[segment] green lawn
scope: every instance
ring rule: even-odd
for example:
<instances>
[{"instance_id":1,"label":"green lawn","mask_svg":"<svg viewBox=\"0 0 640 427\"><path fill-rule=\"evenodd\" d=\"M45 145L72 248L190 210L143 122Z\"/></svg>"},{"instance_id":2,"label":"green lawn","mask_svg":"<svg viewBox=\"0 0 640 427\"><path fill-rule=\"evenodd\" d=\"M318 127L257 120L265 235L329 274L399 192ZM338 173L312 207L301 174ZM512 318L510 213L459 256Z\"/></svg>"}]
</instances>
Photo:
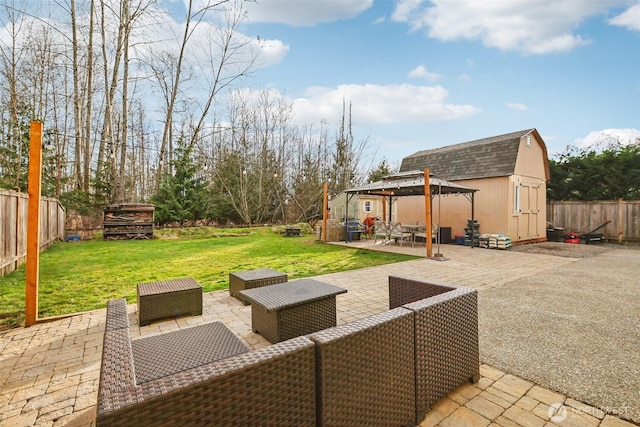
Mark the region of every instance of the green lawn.
<instances>
[{"instance_id":1,"label":"green lawn","mask_svg":"<svg viewBox=\"0 0 640 427\"><path fill-rule=\"evenodd\" d=\"M137 283L189 276L195 278L203 287L205 292L228 288L228 272L262 268L270 268L287 273L291 279L415 259L410 256L353 249L346 247L324 244L315 240L315 235L287 238L272 232L270 228L222 229L200 227L192 229L170 230L157 230L155 240L103 241L100 236L93 240L76 243L57 243L40 255L39 304L38 318L74 313L105 307L107 300L124 297L130 302L135 302ZM20 269L0 279L0 329L21 324L24 318L25 280L24 264Z\"/></svg>"}]
</instances>

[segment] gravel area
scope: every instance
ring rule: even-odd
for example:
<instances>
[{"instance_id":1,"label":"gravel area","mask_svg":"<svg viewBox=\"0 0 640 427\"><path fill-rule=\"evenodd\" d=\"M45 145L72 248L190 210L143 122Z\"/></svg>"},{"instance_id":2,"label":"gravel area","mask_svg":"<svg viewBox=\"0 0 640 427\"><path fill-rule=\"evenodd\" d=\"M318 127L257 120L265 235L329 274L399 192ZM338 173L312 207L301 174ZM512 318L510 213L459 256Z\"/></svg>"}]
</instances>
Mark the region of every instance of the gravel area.
<instances>
[{"instance_id":1,"label":"gravel area","mask_svg":"<svg viewBox=\"0 0 640 427\"><path fill-rule=\"evenodd\" d=\"M640 250L640 247L625 246L614 244L599 243L595 244L570 244L562 242L544 242L540 243L525 244L512 246L509 250L516 252L520 252L541 254L550 255L573 258L583 258L598 255L614 249L621 249L628 248Z\"/></svg>"},{"instance_id":2,"label":"gravel area","mask_svg":"<svg viewBox=\"0 0 640 427\"><path fill-rule=\"evenodd\" d=\"M479 318L481 361L514 374L621 418L640 424L640 249L626 250L614 245L578 245L549 243L521 246L514 249L581 258L564 267L549 270L542 274L521 279L479 293Z\"/></svg>"}]
</instances>

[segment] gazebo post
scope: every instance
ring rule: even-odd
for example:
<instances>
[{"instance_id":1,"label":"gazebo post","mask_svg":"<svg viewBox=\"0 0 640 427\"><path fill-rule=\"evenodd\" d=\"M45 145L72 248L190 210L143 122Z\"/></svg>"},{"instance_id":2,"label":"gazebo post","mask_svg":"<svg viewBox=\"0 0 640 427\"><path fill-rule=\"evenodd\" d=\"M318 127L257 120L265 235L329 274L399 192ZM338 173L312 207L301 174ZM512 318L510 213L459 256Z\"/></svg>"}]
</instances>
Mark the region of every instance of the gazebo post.
<instances>
[{"instance_id":1,"label":"gazebo post","mask_svg":"<svg viewBox=\"0 0 640 427\"><path fill-rule=\"evenodd\" d=\"M327 217L328 205L328 183L324 181L323 186L323 206L322 229L322 242L326 242Z\"/></svg>"},{"instance_id":2,"label":"gazebo post","mask_svg":"<svg viewBox=\"0 0 640 427\"><path fill-rule=\"evenodd\" d=\"M431 215L432 217L431 208L431 198L430 183L429 168L424 168L424 185L425 207L425 218L426 244L427 258L432 258L432 238Z\"/></svg>"},{"instance_id":3,"label":"gazebo post","mask_svg":"<svg viewBox=\"0 0 640 427\"><path fill-rule=\"evenodd\" d=\"M438 227L436 244L437 246L437 252L435 255L436 259L444 259L443 255L440 251L441 233L441 214L442 192L442 187L440 181L438 188L438 224L437 222Z\"/></svg>"},{"instance_id":4,"label":"gazebo post","mask_svg":"<svg viewBox=\"0 0 640 427\"><path fill-rule=\"evenodd\" d=\"M387 220L386 215L386 199L383 195L382 200L382 211L383 215L382 219L385 223Z\"/></svg>"},{"instance_id":5,"label":"gazebo post","mask_svg":"<svg viewBox=\"0 0 640 427\"><path fill-rule=\"evenodd\" d=\"M472 250L473 249L475 236L474 235L475 231L474 222L475 224L474 199L475 194L473 191L471 194L471 246L470 244Z\"/></svg>"}]
</instances>

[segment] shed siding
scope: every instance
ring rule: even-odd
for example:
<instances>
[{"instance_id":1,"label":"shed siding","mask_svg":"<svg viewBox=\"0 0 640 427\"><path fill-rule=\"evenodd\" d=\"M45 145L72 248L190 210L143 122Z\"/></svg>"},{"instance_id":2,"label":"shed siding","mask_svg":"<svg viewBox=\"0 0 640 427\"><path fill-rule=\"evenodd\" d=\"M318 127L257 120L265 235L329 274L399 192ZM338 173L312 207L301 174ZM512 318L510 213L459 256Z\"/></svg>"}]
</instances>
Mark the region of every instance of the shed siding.
<instances>
[{"instance_id":1,"label":"shed siding","mask_svg":"<svg viewBox=\"0 0 640 427\"><path fill-rule=\"evenodd\" d=\"M519 146L517 158L514 169L514 175L519 175L526 177L534 178L540 180L544 180L547 178L545 173L547 158L546 152L543 148L542 144L533 133L530 136L531 143L528 147L526 143L527 139L526 136L522 138Z\"/></svg>"},{"instance_id":2,"label":"shed siding","mask_svg":"<svg viewBox=\"0 0 640 427\"><path fill-rule=\"evenodd\" d=\"M381 218L388 216L388 212L383 212L385 206L388 211L388 206L380 197L374 196L360 195L356 197L352 197L349 203L349 209L348 213L349 219L363 221L367 214L364 208L366 201L371 201L372 216L378 216ZM345 207L347 198L346 193L342 192L329 200L330 217L334 219L339 219L340 221L344 221L346 211ZM392 215L395 218L397 210L397 206L394 202Z\"/></svg>"},{"instance_id":3,"label":"shed siding","mask_svg":"<svg viewBox=\"0 0 640 427\"><path fill-rule=\"evenodd\" d=\"M456 181L456 183L480 190L475 193L475 217L480 223L480 233L499 233L507 235L509 228L509 222L512 213L509 209L510 181L508 176L460 181ZM432 209L432 216L434 225L439 222L442 227L451 227L453 235L463 235L467 221L471 216L471 204L469 199L462 195L449 195L433 198ZM420 196L401 197L397 202L399 220L404 223L424 223L425 219L424 202L424 197ZM441 200L442 205L438 206Z\"/></svg>"},{"instance_id":4,"label":"shed siding","mask_svg":"<svg viewBox=\"0 0 640 427\"><path fill-rule=\"evenodd\" d=\"M358 198L359 220L362 222L369 213L371 216L383 218L384 217L383 208L383 200L379 197L373 196L369 196L360 195ZM365 204L368 200L371 204L371 212L365 212ZM396 210L395 205L392 209Z\"/></svg>"},{"instance_id":5,"label":"shed siding","mask_svg":"<svg viewBox=\"0 0 640 427\"><path fill-rule=\"evenodd\" d=\"M546 185L544 180L518 176L511 176L460 181L456 183L479 189L475 194L475 217L480 224L480 233L499 234L508 235L514 242L543 238L546 234L546 216L545 212L546 202ZM432 209L433 223L452 228L452 235L463 235L467 221L471 216L471 203L466 197L449 195L433 198ZM425 223L424 197L420 196L400 197L397 202L399 221L403 223ZM515 186L520 186L520 211L515 210Z\"/></svg>"}]
</instances>

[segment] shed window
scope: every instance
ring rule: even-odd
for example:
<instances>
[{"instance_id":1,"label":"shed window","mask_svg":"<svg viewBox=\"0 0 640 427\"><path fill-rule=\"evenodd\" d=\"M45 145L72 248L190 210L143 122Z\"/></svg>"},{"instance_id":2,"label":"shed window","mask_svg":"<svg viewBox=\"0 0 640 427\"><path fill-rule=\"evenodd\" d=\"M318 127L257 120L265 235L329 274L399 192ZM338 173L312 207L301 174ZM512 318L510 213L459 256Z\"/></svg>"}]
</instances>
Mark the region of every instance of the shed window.
<instances>
[{"instance_id":1,"label":"shed window","mask_svg":"<svg viewBox=\"0 0 640 427\"><path fill-rule=\"evenodd\" d=\"M371 213L372 209L372 205L371 201L367 200L368 201L364 201L363 206L363 211L366 213Z\"/></svg>"},{"instance_id":2,"label":"shed window","mask_svg":"<svg viewBox=\"0 0 640 427\"><path fill-rule=\"evenodd\" d=\"M514 187L514 213L520 213L521 211L521 187L519 184L515 184Z\"/></svg>"}]
</instances>

